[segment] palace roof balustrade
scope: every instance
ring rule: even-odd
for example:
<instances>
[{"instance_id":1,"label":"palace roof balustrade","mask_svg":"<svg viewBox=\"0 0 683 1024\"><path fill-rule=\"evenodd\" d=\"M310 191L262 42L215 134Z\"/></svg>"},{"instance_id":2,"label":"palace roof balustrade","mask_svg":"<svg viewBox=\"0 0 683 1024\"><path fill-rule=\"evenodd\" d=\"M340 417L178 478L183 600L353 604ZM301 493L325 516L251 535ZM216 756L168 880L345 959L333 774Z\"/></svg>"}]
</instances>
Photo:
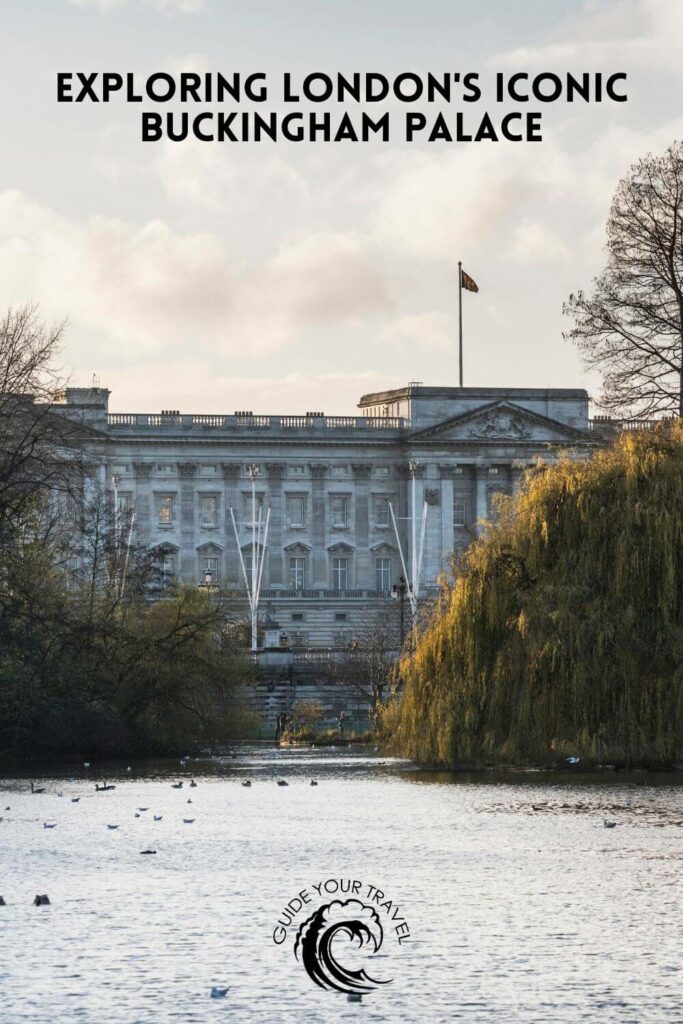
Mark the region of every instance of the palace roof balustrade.
<instances>
[{"instance_id":1,"label":"palace roof balustrade","mask_svg":"<svg viewBox=\"0 0 683 1024\"><path fill-rule=\"evenodd\" d=\"M390 433L397 435L410 427L409 421L400 417L254 415L250 413L237 413L233 415L186 414L112 413L107 415L107 430L119 435L157 434L161 432L168 435L237 434L279 434L283 436L310 435L320 438L329 433L375 434L379 432L383 435Z\"/></svg>"}]
</instances>

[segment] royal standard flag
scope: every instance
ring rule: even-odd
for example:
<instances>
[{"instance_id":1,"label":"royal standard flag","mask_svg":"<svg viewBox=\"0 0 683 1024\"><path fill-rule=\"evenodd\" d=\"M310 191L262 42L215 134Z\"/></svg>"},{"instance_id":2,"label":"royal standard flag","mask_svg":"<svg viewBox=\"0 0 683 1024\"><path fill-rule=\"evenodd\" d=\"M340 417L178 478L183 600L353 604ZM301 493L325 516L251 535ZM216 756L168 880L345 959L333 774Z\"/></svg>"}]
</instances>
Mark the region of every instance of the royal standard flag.
<instances>
[{"instance_id":1,"label":"royal standard flag","mask_svg":"<svg viewBox=\"0 0 683 1024\"><path fill-rule=\"evenodd\" d=\"M476 283L473 278L468 275L465 271L461 269L461 284L464 289L475 293L479 291L478 285Z\"/></svg>"}]
</instances>

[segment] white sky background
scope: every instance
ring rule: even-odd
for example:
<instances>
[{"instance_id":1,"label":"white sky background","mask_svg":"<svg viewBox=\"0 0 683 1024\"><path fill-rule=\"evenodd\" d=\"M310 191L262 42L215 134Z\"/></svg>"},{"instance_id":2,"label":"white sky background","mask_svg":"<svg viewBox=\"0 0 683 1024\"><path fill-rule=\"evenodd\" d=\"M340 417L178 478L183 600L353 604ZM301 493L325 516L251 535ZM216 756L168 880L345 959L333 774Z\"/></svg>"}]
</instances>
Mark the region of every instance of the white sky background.
<instances>
[{"instance_id":1,"label":"white sky background","mask_svg":"<svg viewBox=\"0 0 683 1024\"><path fill-rule=\"evenodd\" d=\"M670 0L488 0L172 0L0 0L0 309L32 298L48 319L70 318L62 360L75 385L89 385L94 371L112 392L111 407L118 411L303 412L352 413L361 393L417 381L457 385L457 259L481 286L479 295L465 295L465 384L487 386L586 386L595 391L571 345L562 341L562 304L571 290L588 287L601 266L605 220L614 186L632 161L683 136L683 5ZM308 71L479 71L483 79L497 71L627 71L629 103L544 105L542 144L298 144L140 143L140 104L56 104L57 71L151 72L155 70L267 71L273 88L286 70L300 77ZM482 103L462 106L474 124L487 106Z\"/></svg>"}]
</instances>

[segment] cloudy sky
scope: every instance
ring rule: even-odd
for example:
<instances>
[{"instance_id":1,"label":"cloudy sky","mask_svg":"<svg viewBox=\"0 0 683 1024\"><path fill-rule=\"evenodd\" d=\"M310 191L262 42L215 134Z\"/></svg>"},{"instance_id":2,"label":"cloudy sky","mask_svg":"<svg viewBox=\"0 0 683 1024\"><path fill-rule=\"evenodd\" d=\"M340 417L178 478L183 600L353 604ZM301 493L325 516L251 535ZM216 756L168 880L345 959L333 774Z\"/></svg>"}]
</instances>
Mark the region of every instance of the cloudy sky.
<instances>
[{"instance_id":1,"label":"cloudy sky","mask_svg":"<svg viewBox=\"0 0 683 1024\"><path fill-rule=\"evenodd\" d=\"M413 381L457 385L457 260L479 282L480 293L465 296L466 385L585 386L597 394L598 382L585 375L573 347L562 340L562 302L572 290L587 286L601 267L605 220L614 185L632 161L683 136L683 6L670 0L486 0L144 0L0 0L0 307L36 300L46 319L69 319L62 361L74 384L88 384L96 372L116 411L230 412L246 408L261 412L352 412L360 393ZM542 144L486 143L255 144L141 143L138 105L65 105L55 102L58 71L266 71L275 84L286 70L299 78L309 71L477 72L486 79L499 71L627 71L629 103L545 106ZM474 122L484 103L465 111Z\"/></svg>"}]
</instances>

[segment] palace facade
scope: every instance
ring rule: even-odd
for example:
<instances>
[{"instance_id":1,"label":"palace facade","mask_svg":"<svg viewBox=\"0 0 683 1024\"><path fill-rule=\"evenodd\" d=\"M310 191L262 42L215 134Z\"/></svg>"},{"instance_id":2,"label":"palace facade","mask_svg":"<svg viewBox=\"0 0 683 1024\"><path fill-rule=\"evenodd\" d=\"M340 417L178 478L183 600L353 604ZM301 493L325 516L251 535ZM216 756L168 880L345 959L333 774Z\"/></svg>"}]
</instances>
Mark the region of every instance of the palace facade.
<instances>
[{"instance_id":1,"label":"palace facade","mask_svg":"<svg viewBox=\"0 0 683 1024\"><path fill-rule=\"evenodd\" d=\"M405 574L390 510L392 506L408 573L411 569L411 461L416 479L416 516L427 504L420 592L434 594L440 574L449 567L451 554L465 549L485 521L495 514L495 494L515 492L527 468L565 453L584 459L602 440L589 423L587 392L577 389L510 389L429 387L414 383L406 387L362 396L358 415L329 417L318 411L300 415L255 415L246 410L227 415L190 415L171 410L154 413L109 413L106 388L67 388L60 411L90 428L87 458L103 488L111 492L122 510L133 510L136 541L157 549L166 575L199 584L209 578L222 594L246 597L238 546L246 567L250 566L253 537L251 467L256 465L256 503L271 512L263 569L260 611L276 621L295 647L343 646L379 612L396 615L391 588Z\"/></svg>"}]
</instances>

